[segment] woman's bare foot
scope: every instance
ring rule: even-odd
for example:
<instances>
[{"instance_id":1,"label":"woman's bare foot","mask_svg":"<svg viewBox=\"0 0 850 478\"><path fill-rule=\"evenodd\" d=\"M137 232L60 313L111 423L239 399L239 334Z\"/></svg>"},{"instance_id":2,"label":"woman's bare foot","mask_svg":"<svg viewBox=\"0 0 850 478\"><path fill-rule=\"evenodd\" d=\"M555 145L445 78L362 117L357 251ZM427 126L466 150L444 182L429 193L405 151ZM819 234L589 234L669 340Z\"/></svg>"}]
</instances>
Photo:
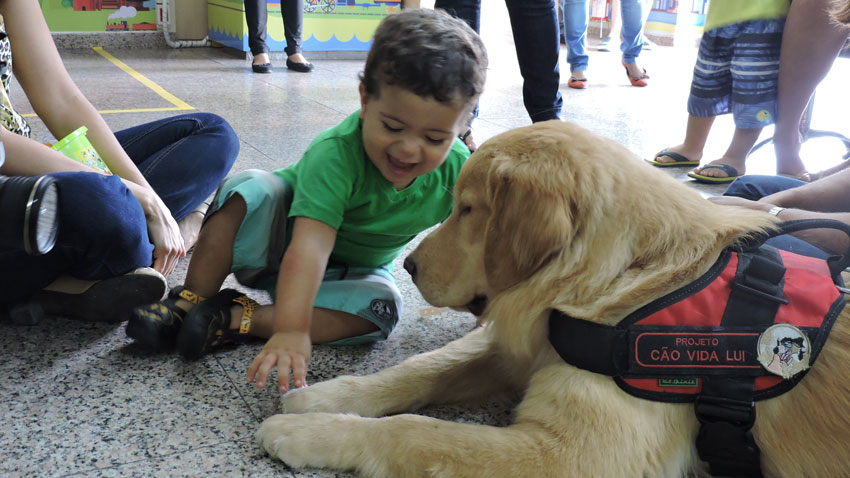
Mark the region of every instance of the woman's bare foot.
<instances>
[{"instance_id":1,"label":"woman's bare foot","mask_svg":"<svg viewBox=\"0 0 850 478\"><path fill-rule=\"evenodd\" d=\"M209 206L207 203L202 203L181 220L178 224L179 229L184 240L184 244L186 251L189 251L197 241L202 224Z\"/></svg>"},{"instance_id":2,"label":"woman's bare foot","mask_svg":"<svg viewBox=\"0 0 850 478\"><path fill-rule=\"evenodd\" d=\"M252 65L260 65L269 64L270 62L270 58L268 54L266 53L262 53L254 56L252 61Z\"/></svg>"},{"instance_id":3,"label":"woman's bare foot","mask_svg":"<svg viewBox=\"0 0 850 478\"><path fill-rule=\"evenodd\" d=\"M637 63L633 63L629 64L624 64L627 71L630 77L637 79L642 77L645 73L643 68L639 67Z\"/></svg>"},{"instance_id":4,"label":"woman's bare foot","mask_svg":"<svg viewBox=\"0 0 850 478\"><path fill-rule=\"evenodd\" d=\"M288 56L288 58L291 62L296 63L309 63L305 57L300 53L295 53L295 54Z\"/></svg>"}]
</instances>

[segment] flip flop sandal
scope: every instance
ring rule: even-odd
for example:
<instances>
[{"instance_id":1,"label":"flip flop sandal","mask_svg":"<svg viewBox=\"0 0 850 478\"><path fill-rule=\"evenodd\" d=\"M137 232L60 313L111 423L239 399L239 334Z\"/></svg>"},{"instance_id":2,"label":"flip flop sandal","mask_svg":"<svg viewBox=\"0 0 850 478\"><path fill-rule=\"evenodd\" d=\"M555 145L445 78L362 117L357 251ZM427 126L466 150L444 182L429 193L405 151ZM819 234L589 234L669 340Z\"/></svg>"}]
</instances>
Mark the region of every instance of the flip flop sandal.
<instances>
[{"instance_id":1,"label":"flip flop sandal","mask_svg":"<svg viewBox=\"0 0 850 478\"><path fill-rule=\"evenodd\" d=\"M644 87L648 85L648 83L646 80L650 78L645 68L643 68L641 74L636 77L631 76L625 63L623 62L622 64L626 71L627 76L632 86L639 87Z\"/></svg>"},{"instance_id":2,"label":"flip flop sandal","mask_svg":"<svg viewBox=\"0 0 850 478\"><path fill-rule=\"evenodd\" d=\"M260 305L256 302L235 289L224 289L215 296L194 307L187 315L177 337L177 351L186 358L199 358L218 346L234 343L241 343L250 339L251 320L255 309ZM231 307L235 304L242 306L242 313L239 329L231 329Z\"/></svg>"},{"instance_id":3,"label":"flip flop sandal","mask_svg":"<svg viewBox=\"0 0 850 478\"><path fill-rule=\"evenodd\" d=\"M587 78L580 79L575 77L570 77L567 84L569 88L580 89L586 89L588 85L587 86L588 81Z\"/></svg>"},{"instance_id":4,"label":"flip flop sandal","mask_svg":"<svg viewBox=\"0 0 850 478\"><path fill-rule=\"evenodd\" d=\"M707 169L718 169L726 173L727 177L715 177L707 176L693 172L689 172L687 175L698 182L711 184L728 183L733 181L741 176L734 167L720 163L715 164L709 164L701 168L700 171L704 171Z\"/></svg>"},{"instance_id":5,"label":"flip flop sandal","mask_svg":"<svg viewBox=\"0 0 850 478\"><path fill-rule=\"evenodd\" d=\"M471 127L466 130L466 132L458 136L458 137L467 147L471 153L475 152L477 146L472 138L472 134L473 132Z\"/></svg>"},{"instance_id":6,"label":"flip flop sandal","mask_svg":"<svg viewBox=\"0 0 850 478\"><path fill-rule=\"evenodd\" d=\"M129 337L133 338L137 344L144 348L159 351L167 351L174 348L178 334L187 312L175 304L179 298L197 305L206 299L181 286L171 290L165 300L155 303L139 306L134 309L127 324L126 333Z\"/></svg>"},{"instance_id":7,"label":"flip flop sandal","mask_svg":"<svg viewBox=\"0 0 850 478\"><path fill-rule=\"evenodd\" d=\"M646 162L658 167L669 167L692 166L699 166L699 161L692 160L681 154L666 150L662 150L656 154L654 160L645 159ZM669 162L662 162L656 160L658 158L663 156L667 156L675 161Z\"/></svg>"}]
</instances>

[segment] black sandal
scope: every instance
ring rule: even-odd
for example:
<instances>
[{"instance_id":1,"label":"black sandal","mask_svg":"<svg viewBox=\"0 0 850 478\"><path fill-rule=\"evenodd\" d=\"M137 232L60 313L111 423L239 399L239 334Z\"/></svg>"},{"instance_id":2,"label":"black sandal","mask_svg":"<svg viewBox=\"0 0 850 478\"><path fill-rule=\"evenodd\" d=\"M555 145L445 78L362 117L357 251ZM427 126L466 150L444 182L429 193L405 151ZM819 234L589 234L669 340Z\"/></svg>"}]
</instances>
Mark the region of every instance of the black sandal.
<instances>
[{"instance_id":1,"label":"black sandal","mask_svg":"<svg viewBox=\"0 0 850 478\"><path fill-rule=\"evenodd\" d=\"M231 289L224 289L215 296L193 308L187 315L177 337L177 351L186 358L198 358L204 355L214 348L225 344L246 342L250 337L251 319L255 310L259 304L237 290ZM235 304L242 305L242 313L239 330L230 328L231 316L231 307Z\"/></svg>"},{"instance_id":2,"label":"black sandal","mask_svg":"<svg viewBox=\"0 0 850 478\"><path fill-rule=\"evenodd\" d=\"M170 291L166 300L136 307L133 311L126 327L126 334L142 347L157 351L167 351L174 348L178 334L187 312L175 304L179 298L197 305L206 299L194 293L182 286L178 286Z\"/></svg>"}]
</instances>

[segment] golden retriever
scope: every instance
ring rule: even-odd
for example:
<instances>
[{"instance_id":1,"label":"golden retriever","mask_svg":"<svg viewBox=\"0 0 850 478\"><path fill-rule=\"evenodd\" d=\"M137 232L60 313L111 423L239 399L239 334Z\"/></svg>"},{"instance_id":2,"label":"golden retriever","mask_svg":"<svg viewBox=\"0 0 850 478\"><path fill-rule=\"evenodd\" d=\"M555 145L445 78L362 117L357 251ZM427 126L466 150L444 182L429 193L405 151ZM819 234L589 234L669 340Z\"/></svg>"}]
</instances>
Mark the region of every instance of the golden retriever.
<instances>
[{"instance_id":1,"label":"golden retriever","mask_svg":"<svg viewBox=\"0 0 850 478\"><path fill-rule=\"evenodd\" d=\"M613 325L638 308L704 275L723 249L751 232L771 229L776 219L766 213L712 204L685 185L642 162L618 144L572 124L554 121L509 131L485 142L464 166L455 188L455 207L448 220L426 238L405 262L424 298L432 304L480 313L481 327L438 350L411 357L400 364L364 377L345 376L290 392L281 399L284 413L267 418L256 435L263 450L292 466L355 469L369 477L677 477L706 474L706 465L698 459L694 443L699 426L692 403L674 404L639 399L621 390L612 378L569 366L558 355L547 340L549 311L556 308L574 317ZM799 385L779 397L757 402L758 417L753 432L761 453L765 476L847 476L850 471L850 336L849 307L839 317L814 367ZM513 424L505 428L451 422L405 413L427 405L486 397L509 389L523 393Z\"/></svg>"}]
</instances>

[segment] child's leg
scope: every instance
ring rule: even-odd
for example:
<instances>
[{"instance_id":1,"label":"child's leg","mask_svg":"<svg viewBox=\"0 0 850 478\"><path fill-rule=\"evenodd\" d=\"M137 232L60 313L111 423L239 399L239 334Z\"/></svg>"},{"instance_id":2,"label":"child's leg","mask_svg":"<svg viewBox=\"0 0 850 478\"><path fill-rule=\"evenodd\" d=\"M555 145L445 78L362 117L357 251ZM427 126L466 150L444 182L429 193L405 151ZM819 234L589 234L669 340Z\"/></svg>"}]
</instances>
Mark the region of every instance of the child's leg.
<instances>
[{"instance_id":1,"label":"child's leg","mask_svg":"<svg viewBox=\"0 0 850 478\"><path fill-rule=\"evenodd\" d=\"M378 330L378 326L360 316L340 311L314 307L310 333L311 340L315 344L327 343L347 338L369 334ZM273 305L267 305L256 308L251 321L250 335L261 338L270 338L273 334ZM238 329L240 325L243 307L235 304L231 309L231 329Z\"/></svg>"},{"instance_id":2,"label":"child's leg","mask_svg":"<svg viewBox=\"0 0 850 478\"><path fill-rule=\"evenodd\" d=\"M658 163L677 162L677 159L664 154L664 152L672 152L683 156L692 161L700 161L702 157L704 148L712 125L716 117L714 116L697 116L690 114L688 118L685 141L681 144L666 148L654 158Z\"/></svg>"},{"instance_id":3,"label":"child's leg","mask_svg":"<svg viewBox=\"0 0 850 478\"><path fill-rule=\"evenodd\" d=\"M761 128L751 129L736 128L731 142L728 148L722 157L707 164L709 165L724 164L733 167L742 176L745 172L745 163L748 155L758 138L762 130ZM713 168L704 169L704 167L694 169L696 173L702 175L712 177L727 177L730 175L721 169Z\"/></svg>"},{"instance_id":4,"label":"child's leg","mask_svg":"<svg viewBox=\"0 0 850 478\"><path fill-rule=\"evenodd\" d=\"M184 286L185 288L202 297L211 297L217 293L226 278L230 273L233 260L233 247L237 233L246 213L246 204L240 195L234 194L208 219L202 228L190 261ZM176 301L176 305L185 311L189 311L195 304L181 298Z\"/></svg>"},{"instance_id":5,"label":"child's leg","mask_svg":"<svg viewBox=\"0 0 850 478\"><path fill-rule=\"evenodd\" d=\"M728 66L731 60L731 51L726 40L720 36L722 29L716 29L705 33L702 37L694 69L690 92L687 102L688 120L685 140L683 144L667 148L655 156L656 163L679 163L692 164L701 160L710 129L717 115L727 113L731 95L731 74ZM685 158L665 155L665 150Z\"/></svg>"}]
</instances>

